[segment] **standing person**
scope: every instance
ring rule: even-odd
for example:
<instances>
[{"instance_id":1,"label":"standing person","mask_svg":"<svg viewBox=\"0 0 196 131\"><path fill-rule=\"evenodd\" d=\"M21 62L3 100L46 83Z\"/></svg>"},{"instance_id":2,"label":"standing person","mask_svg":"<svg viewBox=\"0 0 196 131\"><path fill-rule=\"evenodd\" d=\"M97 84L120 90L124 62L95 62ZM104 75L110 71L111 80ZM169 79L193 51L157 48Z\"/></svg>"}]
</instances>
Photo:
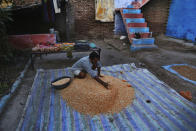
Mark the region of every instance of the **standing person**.
<instances>
[{"instance_id":1,"label":"standing person","mask_svg":"<svg viewBox=\"0 0 196 131\"><path fill-rule=\"evenodd\" d=\"M100 74L101 69L100 56L95 52L93 52L89 54L89 56L84 57L77 61L72 67L74 69L74 73L75 77L81 78L85 78L86 74L86 73L90 74L93 79L94 77L94 79L105 87L107 88L108 87L108 83L105 82L100 79L100 77L104 77Z\"/></svg>"},{"instance_id":2,"label":"standing person","mask_svg":"<svg viewBox=\"0 0 196 131\"><path fill-rule=\"evenodd\" d=\"M135 0L130 4L134 6L134 8L140 8L141 5L139 0Z\"/></svg>"}]
</instances>

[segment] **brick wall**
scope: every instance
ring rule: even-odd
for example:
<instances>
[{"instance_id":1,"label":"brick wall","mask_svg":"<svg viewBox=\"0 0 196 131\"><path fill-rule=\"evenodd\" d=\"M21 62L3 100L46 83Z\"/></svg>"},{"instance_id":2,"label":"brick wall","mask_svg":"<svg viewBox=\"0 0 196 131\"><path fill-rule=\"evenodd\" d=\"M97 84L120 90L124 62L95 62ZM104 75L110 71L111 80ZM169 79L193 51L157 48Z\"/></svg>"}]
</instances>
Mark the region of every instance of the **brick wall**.
<instances>
[{"instance_id":1,"label":"brick wall","mask_svg":"<svg viewBox=\"0 0 196 131\"><path fill-rule=\"evenodd\" d=\"M114 28L114 23L103 23L95 20L95 0L69 0L71 6L72 6L73 11L72 17L74 17L74 28L76 38L84 38L88 37L93 38L99 37L100 38L108 37L114 34L113 32ZM143 13L145 18L148 23L149 28L150 26L150 31L155 35L166 32L166 26L168 19L170 0L151 0L150 2L145 5L142 9L142 13Z\"/></svg>"},{"instance_id":2,"label":"brick wall","mask_svg":"<svg viewBox=\"0 0 196 131\"><path fill-rule=\"evenodd\" d=\"M147 22L149 27L150 27L150 31L153 32L154 36L155 35L162 33L165 33L166 31L166 26L168 19L169 11L170 1L172 0L152 0L143 7L142 8L142 13L143 13L145 18Z\"/></svg>"},{"instance_id":3,"label":"brick wall","mask_svg":"<svg viewBox=\"0 0 196 131\"><path fill-rule=\"evenodd\" d=\"M80 39L88 37L89 38L98 38L111 37L109 36L113 35L114 23L110 22L111 23L103 23L95 20L95 0L69 0L71 7L72 5L73 11L72 17L74 17L75 27L74 26L75 34L76 38L80 38Z\"/></svg>"}]
</instances>

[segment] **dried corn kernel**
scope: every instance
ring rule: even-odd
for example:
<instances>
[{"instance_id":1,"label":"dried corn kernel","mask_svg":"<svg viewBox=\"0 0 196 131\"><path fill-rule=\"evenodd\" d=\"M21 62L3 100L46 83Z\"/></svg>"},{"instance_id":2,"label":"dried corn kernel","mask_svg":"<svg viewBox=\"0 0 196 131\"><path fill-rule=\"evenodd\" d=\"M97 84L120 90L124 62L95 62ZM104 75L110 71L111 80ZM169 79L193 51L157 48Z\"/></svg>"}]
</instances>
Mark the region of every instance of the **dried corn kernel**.
<instances>
[{"instance_id":1,"label":"dried corn kernel","mask_svg":"<svg viewBox=\"0 0 196 131\"><path fill-rule=\"evenodd\" d=\"M77 111L85 114L94 115L102 113L117 113L121 111L122 109L131 104L134 98L134 89L132 88L121 88L123 87L127 87L128 82L122 82L122 80L115 78L111 76L105 76L101 78L104 81L110 81L110 89L105 88L99 83L88 75L85 79L74 79L70 85L66 88L60 91L60 93L62 97L67 103L70 106Z\"/></svg>"}]
</instances>

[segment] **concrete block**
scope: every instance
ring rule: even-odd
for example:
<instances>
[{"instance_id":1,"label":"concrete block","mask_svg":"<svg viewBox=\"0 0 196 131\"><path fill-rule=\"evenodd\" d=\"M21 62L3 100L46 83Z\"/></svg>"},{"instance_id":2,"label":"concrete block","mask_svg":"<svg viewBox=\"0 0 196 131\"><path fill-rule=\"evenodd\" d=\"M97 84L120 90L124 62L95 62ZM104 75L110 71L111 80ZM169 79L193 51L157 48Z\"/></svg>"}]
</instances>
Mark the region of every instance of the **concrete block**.
<instances>
[{"instance_id":1,"label":"concrete block","mask_svg":"<svg viewBox=\"0 0 196 131\"><path fill-rule=\"evenodd\" d=\"M144 23L145 21L145 19L143 18L127 18L125 19L126 23Z\"/></svg>"},{"instance_id":2,"label":"concrete block","mask_svg":"<svg viewBox=\"0 0 196 131\"><path fill-rule=\"evenodd\" d=\"M147 27L147 23L146 22L144 23L128 23L128 27Z\"/></svg>"},{"instance_id":3,"label":"concrete block","mask_svg":"<svg viewBox=\"0 0 196 131\"><path fill-rule=\"evenodd\" d=\"M141 12L141 10L139 9L123 9L123 14L130 14L128 13L133 14L140 14Z\"/></svg>"},{"instance_id":4,"label":"concrete block","mask_svg":"<svg viewBox=\"0 0 196 131\"><path fill-rule=\"evenodd\" d=\"M131 27L130 29L129 27L129 32L132 33L137 33L135 32L139 33L141 32L144 33L148 33L149 31L149 27Z\"/></svg>"},{"instance_id":5,"label":"concrete block","mask_svg":"<svg viewBox=\"0 0 196 131\"><path fill-rule=\"evenodd\" d=\"M132 38L131 41L132 39L131 43L134 44L139 45L143 44L148 45L153 45L155 40L154 38L146 38L138 39Z\"/></svg>"},{"instance_id":6,"label":"concrete block","mask_svg":"<svg viewBox=\"0 0 196 131\"><path fill-rule=\"evenodd\" d=\"M140 33L141 38L150 38L151 37L151 33L149 32L147 33ZM131 34L129 34L129 38L134 38L135 36L135 34L133 33Z\"/></svg>"},{"instance_id":7,"label":"concrete block","mask_svg":"<svg viewBox=\"0 0 196 131\"><path fill-rule=\"evenodd\" d=\"M139 14L123 14L123 17L126 18L143 18L143 14L141 13Z\"/></svg>"},{"instance_id":8,"label":"concrete block","mask_svg":"<svg viewBox=\"0 0 196 131\"><path fill-rule=\"evenodd\" d=\"M137 45L131 44L130 46L130 50L134 52L134 51L138 51L144 49L155 49L159 47L153 44L154 45Z\"/></svg>"}]
</instances>

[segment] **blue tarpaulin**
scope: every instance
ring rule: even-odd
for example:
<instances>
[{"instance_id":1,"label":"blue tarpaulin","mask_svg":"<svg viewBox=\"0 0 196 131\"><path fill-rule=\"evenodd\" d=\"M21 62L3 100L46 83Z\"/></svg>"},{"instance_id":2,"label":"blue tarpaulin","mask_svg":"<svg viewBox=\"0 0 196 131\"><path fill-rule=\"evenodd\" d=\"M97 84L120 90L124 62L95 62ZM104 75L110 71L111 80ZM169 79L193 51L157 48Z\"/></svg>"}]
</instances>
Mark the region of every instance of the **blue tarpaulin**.
<instances>
[{"instance_id":1,"label":"blue tarpaulin","mask_svg":"<svg viewBox=\"0 0 196 131\"><path fill-rule=\"evenodd\" d=\"M178 131L186 131L184 130L195 131L196 129L196 105L190 102L184 98L179 95L176 91L169 87L163 82L159 80L151 73L146 69L142 69L134 67L133 64L125 64L121 65L117 65L105 67L102 68L102 73L106 75L110 75L125 80L131 84L135 91L135 98L132 104L131 104L121 111L121 112L113 114L103 114L92 116L82 114L78 112L71 107L67 105L66 101L64 101L56 90L52 88L50 82L56 78L66 75L70 73L68 68L64 69L48 70L38 70L33 84L31 92L27 100L22 118L21 119L17 130L27 131L32 130L74 131L105 131L129 131L133 130L142 131L169 130Z\"/></svg>"},{"instance_id":2,"label":"blue tarpaulin","mask_svg":"<svg viewBox=\"0 0 196 131\"><path fill-rule=\"evenodd\" d=\"M170 8L168 21L166 35L169 36L182 39L186 39L194 41L196 41L196 5L196 0L172 0L172 2Z\"/></svg>"}]
</instances>

